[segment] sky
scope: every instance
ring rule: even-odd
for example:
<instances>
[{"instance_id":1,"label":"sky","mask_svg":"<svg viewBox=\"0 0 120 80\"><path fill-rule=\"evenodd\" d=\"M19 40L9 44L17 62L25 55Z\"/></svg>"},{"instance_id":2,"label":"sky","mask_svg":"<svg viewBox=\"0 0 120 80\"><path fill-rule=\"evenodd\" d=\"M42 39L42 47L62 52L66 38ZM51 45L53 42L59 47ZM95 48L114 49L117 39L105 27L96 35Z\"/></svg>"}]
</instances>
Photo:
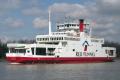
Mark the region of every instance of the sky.
<instances>
[{"instance_id":1,"label":"sky","mask_svg":"<svg viewBox=\"0 0 120 80\"><path fill-rule=\"evenodd\" d=\"M4 42L11 40L30 39L35 39L35 36L39 34L48 34L48 10L51 9L51 17L52 27L52 31L56 31L56 22L59 20L63 20L61 19L69 16L72 18L76 18L76 19L80 18L84 18L86 20L90 20L91 23L93 27L92 34L97 36L98 37L102 38L102 36L106 40L117 42L120 42L120 26L119 28L120 22L120 0L0 0L0 39Z\"/></svg>"}]
</instances>

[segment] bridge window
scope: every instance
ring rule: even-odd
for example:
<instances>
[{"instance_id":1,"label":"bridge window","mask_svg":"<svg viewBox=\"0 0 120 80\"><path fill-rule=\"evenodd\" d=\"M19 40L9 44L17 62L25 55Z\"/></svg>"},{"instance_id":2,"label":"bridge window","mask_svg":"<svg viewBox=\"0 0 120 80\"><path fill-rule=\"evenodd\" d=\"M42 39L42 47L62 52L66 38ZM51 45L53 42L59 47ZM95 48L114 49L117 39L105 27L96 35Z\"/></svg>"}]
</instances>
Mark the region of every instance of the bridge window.
<instances>
[{"instance_id":1,"label":"bridge window","mask_svg":"<svg viewBox=\"0 0 120 80\"><path fill-rule=\"evenodd\" d=\"M69 24L67 24L67 27L69 27Z\"/></svg>"}]
</instances>

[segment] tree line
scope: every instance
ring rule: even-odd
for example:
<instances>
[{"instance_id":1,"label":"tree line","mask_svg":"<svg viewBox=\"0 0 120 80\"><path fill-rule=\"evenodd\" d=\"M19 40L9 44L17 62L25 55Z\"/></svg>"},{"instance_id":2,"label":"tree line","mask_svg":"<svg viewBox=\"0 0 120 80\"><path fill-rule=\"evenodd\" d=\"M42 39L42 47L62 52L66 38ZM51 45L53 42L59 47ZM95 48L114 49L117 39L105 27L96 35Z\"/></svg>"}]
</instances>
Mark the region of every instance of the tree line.
<instances>
[{"instance_id":1,"label":"tree line","mask_svg":"<svg viewBox=\"0 0 120 80\"><path fill-rule=\"evenodd\" d=\"M8 51L7 43L35 43L35 40L25 40L13 41L9 41L6 43L2 43L1 39L0 41L0 58L5 58L5 55ZM120 43L115 42L105 41L105 44L101 45L104 47L116 47L116 51L117 57L120 57Z\"/></svg>"},{"instance_id":2,"label":"tree line","mask_svg":"<svg viewBox=\"0 0 120 80\"><path fill-rule=\"evenodd\" d=\"M3 58L5 58L5 55L8 50L7 45L6 43L2 43L0 39L0 59Z\"/></svg>"}]
</instances>

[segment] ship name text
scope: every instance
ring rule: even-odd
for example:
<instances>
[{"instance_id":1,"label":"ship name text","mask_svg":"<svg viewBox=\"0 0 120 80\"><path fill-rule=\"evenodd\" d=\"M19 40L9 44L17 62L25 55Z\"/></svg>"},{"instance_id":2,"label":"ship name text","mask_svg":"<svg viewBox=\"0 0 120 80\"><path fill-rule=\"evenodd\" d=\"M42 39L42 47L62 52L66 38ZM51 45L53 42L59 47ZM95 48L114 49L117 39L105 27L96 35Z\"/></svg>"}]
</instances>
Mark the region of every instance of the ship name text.
<instances>
[{"instance_id":1,"label":"ship name text","mask_svg":"<svg viewBox=\"0 0 120 80\"><path fill-rule=\"evenodd\" d=\"M76 52L76 56L95 56L95 53L93 52Z\"/></svg>"}]
</instances>

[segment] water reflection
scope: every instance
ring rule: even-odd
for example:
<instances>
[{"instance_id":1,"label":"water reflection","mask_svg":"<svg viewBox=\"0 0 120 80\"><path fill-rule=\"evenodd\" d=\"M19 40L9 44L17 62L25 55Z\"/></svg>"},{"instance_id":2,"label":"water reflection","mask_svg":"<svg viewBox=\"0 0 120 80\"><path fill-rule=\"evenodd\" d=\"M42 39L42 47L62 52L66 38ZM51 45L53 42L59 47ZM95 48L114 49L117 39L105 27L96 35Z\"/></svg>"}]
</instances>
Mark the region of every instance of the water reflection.
<instances>
[{"instance_id":1,"label":"water reflection","mask_svg":"<svg viewBox=\"0 0 120 80\"><path fill-rule=\"evenodd\" d=\"M21 79L26 80L108 80L106 79L113 80L119 80L120 78L119 73L120 75L120 60L115 61L117 62L103 63L93 63L77 64L39 64L29 65L31 64L27 65L20 64L14 65L9 64L6 62L0 62L0 78L1 78L0 80L23 80Z\"/></svg>"}]
</instances>

